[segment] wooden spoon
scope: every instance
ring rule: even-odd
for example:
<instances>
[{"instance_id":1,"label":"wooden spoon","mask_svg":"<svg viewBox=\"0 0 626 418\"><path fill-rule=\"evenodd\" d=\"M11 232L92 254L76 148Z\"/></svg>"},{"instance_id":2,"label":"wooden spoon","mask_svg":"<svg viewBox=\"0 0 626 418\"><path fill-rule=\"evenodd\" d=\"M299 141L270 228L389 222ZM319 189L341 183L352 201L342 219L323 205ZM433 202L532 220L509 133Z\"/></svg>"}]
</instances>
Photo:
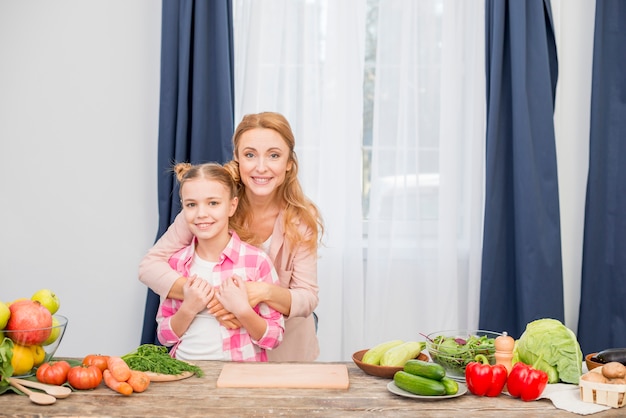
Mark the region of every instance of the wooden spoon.
<instances>
[{"instance_id":1,"label":"wooden spoon","mask_svg":"<svg viewBox=\"0 0 626 418\"><path fill-rule=\"evenodd\" d=\"M13 378L9 378L15 380L16 380L24 386L42 390L58 399L66 398L73 392L69 387L63 386L46 384L29 380Z\"/></svg>"},{"instance_id":2,"label":"wooden spoon","mask_svg":"<svg viewBox=\"0 0 626 418\"><path fill-rule=\"evenodd\" d=\"M23 392L28 395L30 400L34 403L42 405L48 405L52 404L56 402L56 398L53 396L44 393L31 391L21 384L16 380L12 378L9 378L9 383Z\"/></svg>"}]
</instances>

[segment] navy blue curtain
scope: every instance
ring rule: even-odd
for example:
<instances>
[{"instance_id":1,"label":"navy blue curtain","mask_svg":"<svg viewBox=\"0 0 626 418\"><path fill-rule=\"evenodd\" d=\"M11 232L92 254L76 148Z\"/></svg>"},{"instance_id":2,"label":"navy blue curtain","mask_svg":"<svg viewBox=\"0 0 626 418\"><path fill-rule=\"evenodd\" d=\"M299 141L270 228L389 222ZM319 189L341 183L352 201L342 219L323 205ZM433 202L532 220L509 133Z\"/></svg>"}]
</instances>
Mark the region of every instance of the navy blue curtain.
<instances>
[{"instance_id":1,"label":"navy blue curtain","mask_svg":"<svg viewBox=\"0 0 626 418\"><path fill-rule=\"evenodd\" d=\"M609 348L626 347L626 3L622 0L597 0L596 7L591 106L589 163L584 232L581 295L579 316L578 337L583 353L587 354Z\"/></svg>"},{"instance_id":2,"label":"navy blue curtain","mask_svg":"<svg viewBox=\"0 0 626 418\"><path fill-rule=\"evenodd\" d=\"M486 132L486 185L479 325L481 329L506 332L518 339L527 323L538 318L552 318L564 321L564 311L558 185L553 117L558 67L550 4L549 0L486 0L487 127Z\"/></svg>"},{"instance_id":3,"label":"navy blue curtain","mask_svg":"<svg viewBox=\"0 0 626 418\"><path fill-rule=\"evenodd\" d=\"M159 224L157 239L164 233L180 210L179 198L175 179L171 170L173 163L180 162L202 163L211 161L223 163L232 159L232 145L231 140L234 128L234 109L232 5L230 0L209 1L199 0L162 0L162 37L158 158L158 190ZM148 290L141 343L156 343L156 327L155 318L160 298L152 291Z\"/></svg>"}]
</instances>

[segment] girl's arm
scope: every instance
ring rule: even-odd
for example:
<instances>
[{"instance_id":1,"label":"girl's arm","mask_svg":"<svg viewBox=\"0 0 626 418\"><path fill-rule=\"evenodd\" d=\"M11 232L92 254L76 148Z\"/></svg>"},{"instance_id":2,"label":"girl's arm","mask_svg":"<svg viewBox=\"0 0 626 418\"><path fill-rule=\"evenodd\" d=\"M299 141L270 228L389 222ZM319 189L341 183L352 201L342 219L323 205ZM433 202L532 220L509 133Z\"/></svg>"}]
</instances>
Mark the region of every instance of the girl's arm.
<instances>
[{"instance_id":1,"label":"girl's arm","mask_svg":"<svg viewBox=\"0 0 626 418\"><path fill-rule=\"evenodd\" d=\"M172 224L144 257L140 263L139 270L139 280L161 296L178 299L183 299L183 285L186 279L169 266L168 259L177 251L191 243L192 235L187 226L183 216L179 213Z\"/></svg>"},{"instance_id":2,"label":"girl's arm","mask_svg":"<svg viewBox=\"0 0 626 418\"><path fill-rule=\"evenodd\" d=\"M214 289L208 282L200 278L194 276L186 281L183 286L184 299L179 308L170 319L170 329L180 338L186 332L196 315L205 309L208 302L214 296Z\"/></svg>"},{"instance_id":3,"label":"girl's arm","mask_svg":"<svg viewBox=\"0 0 626 418\"><path fill-rule=\"evenodd\" d=\"M236 276L233 276L224 280L220 286L219 291L216 296L220 303L235 316L250 335L254 341L262 338L266 332L267 328L267 324L265 320L255 312L249 303L244 280Z\"/></svg>"}]
</instances>

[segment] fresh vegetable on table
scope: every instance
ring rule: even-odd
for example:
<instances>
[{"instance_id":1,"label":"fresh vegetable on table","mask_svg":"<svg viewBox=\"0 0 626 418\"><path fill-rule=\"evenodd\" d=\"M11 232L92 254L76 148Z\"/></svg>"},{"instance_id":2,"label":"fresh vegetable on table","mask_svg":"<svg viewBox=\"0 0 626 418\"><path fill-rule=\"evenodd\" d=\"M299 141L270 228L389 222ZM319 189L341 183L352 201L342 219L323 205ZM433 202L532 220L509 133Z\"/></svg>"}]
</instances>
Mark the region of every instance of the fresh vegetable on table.
<instances>
[{"instance_id":1,"label":"fresh vegetable on table","mask_svg":"<svg viewBox=\"0 0 626 418\"><path fill-rule=\"evenodd\" d=\"M399 388L414 394L424 396L434 396L453 395L458 392L458 383L455 381L445 376L445 371L441 365L434 363L417 360L408 360L405 365L402 371L396 372L394 376L394 382Z\"/></svg>"},{"instance_id":2,"label":"fresh vegetable on table","mask_svg":"<svg viewBox=\"0 0 626 418\"><path fill-rule=\"evenodd\" d=\"M66 383L68 374L71 368L70 364L66 361L63 360L59 361L55 361L44 363L37 368L36 377L39 382L48 384L57 385L62 385Z\"/></svg>"},{"instance_id":3,"label":"fresh vegetable on table","mask_svg":"<svg viewBox=\"0 0 626 418\"><path fill-rule=\"evenodd\" d=\"M140 371L149 372L172 375L176 375L186 371L192 372L198 377L204 376L202 370L197 366L191 364L171 357L166 347L149 344L143 344L134 351L121 357L128 365L131 369Z\"/></svg>"},{"instance_id":4,"label":"fresh vegetable on table","mask_svg":"<svg viewBox=\"0 0 626 418\"><path fill-rule=\"evenodd\" d=\"M392 340L381 343L370 349L363 355L362 362L373 365L380 365L380 361L382 357L386 352L394 347L402 345L405 342L402 340Z\"/></svg>"},{"instance_id":5,"label":"fresh vegetable on table","mask_svg":"<svg viewBox=\"0 0 626 418\"><path fill-rule=\"evenodd\" d=\"M138 392L139 393L143 392L147 389L151 382L149 376L144 372L135 370L131 370L131 375L127 381L132 388L134 392Z\"/></svg>"},{"instance_id":6,"label":"fresh vegetable on table","mask_svg":"<svg viewBox=\"0 0 626 418\"><path fill-rule=\"evenodd\" d=\"M558 320L546 318L533 321L527 324L525 331L517 341L514 351L513 364L520 362L527 364L534 364L536 368L548 373L549 383L556 383L560 381L567 383L578 384L582 371L583 356L575 334Z\"/></svg>"},{"instance_id":7,"label":"fresh vegetable on table","mask_svg":"<svg viewBox=\"0 0 626 418\"><path fill-rule=\"evenodd\" d=\"M108 366L108 361L109 355L93 354L89 354L83 358L82 363L84 365L94 365L99 368L103 372Z\"/></svg>"},{"instance_id":8,"label":"fresh vegetable on table","mask_svg":"<svg viewBox=\"0 0 626 418\"><path fill-rule=\"evenodd\" d=\"M490 365L487 359L484 355L479 355L475 357L475 361L468 364L465 373L468 390L473 394L479 396L496 397L501 393L507 381L507 369L503 364Z\"/></svg>"},{"instance_id":9,"label":"fresh vegetable on table","mask_svg":"<svg viewBox=\"0 0 626 418\"><path fill-rule=\"evenodd\" d=\"M68 372L67 377L68 382L74 389L83 390L95 389L102 381L103 375L99 368L95 366L88 366L80 365L72 367Z\"/></svg>"},{"instance_id":10,"label":"fresh vegetable on table","mask_svg":"<svg viewBox=\"0 0 626 418\"><path fill-rule=\"evenodd\" d=\"M380 359L380 366L399 367L403 367L408 360L416 358L425 347L425 343L421 342L409 341L393 347L383 353L382 357Z\"/></svg>"},{"instance_id":11,"label":"fresh vegetable on table","mask_svg":"<svg viewBox=\"0 0 626 418\"><path fill-rule=\"evenodd\" d=\"M414 394L425 396L441 396L446 394L446 389L442 382L416 375L403 371L397 371L394 376L394 382L399 388Z\"/></svg>"},{"instance_id":12,"label":"fresh vegetable on table","mask_svg":"<svg viewBox=\"0 0 626 418\"><path fill-rule=\"evenodd\" d=\"M12 376L13 372L13 368L11 363L13 350L13 342L11 339L4 337L0 343L0 375L3 377L0 381L0 394L4 393L7 389L14 389L8 382L8 377Z\"/></svg>"},{"instance_id":13,"label":"fresh vegetable on table","mask_svg":"<svg viewBox=\"0 0 626 418\"><path fill-rule=\"evenodd\" d=\"M541 370L535 369L533 366L519 362L513 366L507 380L507 386L509 394L514 397L520 398L524 401L531 401L539 398L548 383L548 374Z\"/></svg>"},{"instance_id":14,"label":"fresh vegetable on table","mask_svg":"<svg viewBox=\"0 0 626 418\"><path fill-rule=\"evenodd\" d=\"M606 349L596 354L595 357L600 363L619 362L626 366L626 348L609 348L611 349Z\"/></svg>"},{"instance_id":15,"label":"fresh vegetable on table","mask_svg":"<svg viewBox=\"0 0 626 418\"><path fill-rule=\"evenodd\" d=\"M446 391L446 395L453 395L457 393L458 393L459 387L457 381L448 377L442 377L441 382L444 386Z\"/></svg>"},{"instance_id":16,"label":"fresh vegetable on table","mask_svg":"<svg viewBox=\"0 0 626 418\"><path fill-rule=\"evenodd\" d=\"M436 363L425 361L413 359L406 362L403 369L406 372L439 381L445 377L445 372L444 368L440 365Z\"/></svg>"},{"instance_id":17,"label":"fresh vegetable on table","mask_svg":"<svg viewBox=\"0 0 626 418\"><path fill-rule=\"evenodd\" d=\"M110 370L106 369L102 374L105 385L111 389L121 394L126 396L130 396L133 392L133 388L128 382L124 381L120 381L115 378Z\"/></svg>"},{"instance_id":18,"label":"fresh vegetable on table","mask_svg":"<svg viewBox=\"0 0 626 418\"><path fill-rule=\"evenodd\" d=\"M131 370L127 363L120 357L116 356L110 356L107 360L107 368L115 379L121 382L127 381L130 377L131 373Z\"/></svg>"}]
</instances>

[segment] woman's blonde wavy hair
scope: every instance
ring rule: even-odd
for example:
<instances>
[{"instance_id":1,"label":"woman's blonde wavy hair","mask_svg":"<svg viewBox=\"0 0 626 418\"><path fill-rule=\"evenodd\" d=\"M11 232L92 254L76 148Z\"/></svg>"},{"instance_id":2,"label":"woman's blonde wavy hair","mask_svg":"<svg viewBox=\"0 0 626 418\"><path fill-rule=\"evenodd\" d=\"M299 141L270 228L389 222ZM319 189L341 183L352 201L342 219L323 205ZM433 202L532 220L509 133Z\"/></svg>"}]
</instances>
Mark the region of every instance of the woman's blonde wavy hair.
<instances>
[{"instance_id":1,"label":"woman's blonde wavy hair","mask_svg":"<svg viewBox=\"0 0 626 418\"><path fill-rule=\"evenodd\" d=\"M277 194L283 198L285 238L295 247L301 244L312 250L316 249L324 229L323 222L318 207L304 194L298 179L298 165L295 150L295 139L289 123L283 115L273 112L264 112L245 115L237 127L233 136L233 140L235 159L224 165L240 185L239 204L237 211L230 221L234 228L243 240L257 246L262 243L260 238L249 232L244 226L253 222L249 202L245 193L245 187L241 182L237 160L240 141L242 134L252 129L260 128L271 129L279 133L289 148L289 159L293 167L286 172L285 181L278 187ZM310 236L303 236L299 230L296 219L305 224L312 232Z\"/></svg>"}]
</instances>

